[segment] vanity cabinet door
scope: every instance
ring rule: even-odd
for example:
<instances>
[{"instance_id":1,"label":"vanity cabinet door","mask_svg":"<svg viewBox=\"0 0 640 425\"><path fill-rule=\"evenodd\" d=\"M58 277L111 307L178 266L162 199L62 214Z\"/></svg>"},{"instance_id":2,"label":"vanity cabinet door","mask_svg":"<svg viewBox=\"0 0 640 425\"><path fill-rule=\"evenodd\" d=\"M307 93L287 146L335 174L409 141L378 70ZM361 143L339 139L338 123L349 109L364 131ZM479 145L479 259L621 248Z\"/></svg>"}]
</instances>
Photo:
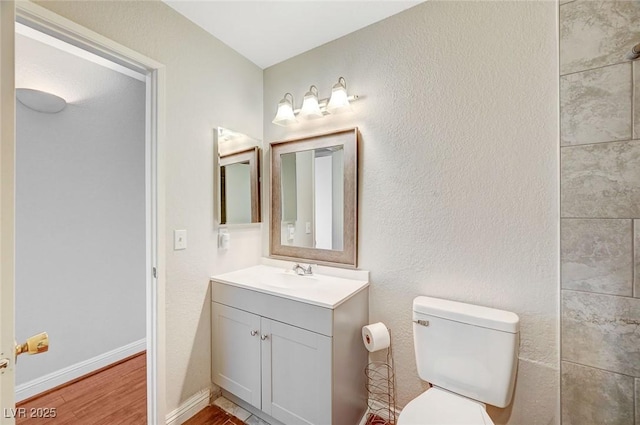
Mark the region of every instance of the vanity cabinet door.
<instances>
[{"instance_id":1,"label":"vanity cabinet door","mask_svg":"<svg viewBox=\"0 0 640 425\"><path fill-rule=\"evenodd\" d=\"M213 381L219 386L259 409L261 408L261 380L260 342L260 316L213 302L212 307L212 343L213 365L212 369Z\"/></svg>"},{"instance_id":2,"label":"vanity cabinet door","mask_svg":"<svg viewBox=\"0 0 640 425\"><path fill-rule=\"evenodd\" d=\"M331 338L326 336L262 317L261 321L262 343L262 410L274 418L288 425L326 425L331 423L332 363Z\"/></svg>"}]
</instances>

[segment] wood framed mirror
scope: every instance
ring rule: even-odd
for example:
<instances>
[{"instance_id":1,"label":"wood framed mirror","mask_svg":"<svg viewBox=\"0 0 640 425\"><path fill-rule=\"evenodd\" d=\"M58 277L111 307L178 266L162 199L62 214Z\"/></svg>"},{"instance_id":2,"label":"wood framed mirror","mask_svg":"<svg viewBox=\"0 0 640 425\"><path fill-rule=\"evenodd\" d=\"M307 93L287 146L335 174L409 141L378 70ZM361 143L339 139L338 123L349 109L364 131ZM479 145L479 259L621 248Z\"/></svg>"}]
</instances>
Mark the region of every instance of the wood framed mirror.
<instances>
[{"instance_id":1,"label":"wood framed mirror","mask_svg":"<svg viewBox=\"0 0 640 425\"><path fill-rule=\"evenodd\" d=\"M221 226L240 226L251 225L261 222L260 184L260 141L240 133L219 127L216 131L215 143L218 153L214 161L216 172L216 180L214 184L214 195L216 202L216 223Z\"/></svg>"},{"instance_id":2,"label":"wood framed mirror","mask_svg":"<svg viewBox=\"0 0 640 425\"><path fill-rule=\"evenodd\" d=\"M304 261L336 266L353 268L357 267L357 149L359 133L357 127L319 135L271 143L271 179L270 256L275 258Z\"/></svg>"}]
</instances>

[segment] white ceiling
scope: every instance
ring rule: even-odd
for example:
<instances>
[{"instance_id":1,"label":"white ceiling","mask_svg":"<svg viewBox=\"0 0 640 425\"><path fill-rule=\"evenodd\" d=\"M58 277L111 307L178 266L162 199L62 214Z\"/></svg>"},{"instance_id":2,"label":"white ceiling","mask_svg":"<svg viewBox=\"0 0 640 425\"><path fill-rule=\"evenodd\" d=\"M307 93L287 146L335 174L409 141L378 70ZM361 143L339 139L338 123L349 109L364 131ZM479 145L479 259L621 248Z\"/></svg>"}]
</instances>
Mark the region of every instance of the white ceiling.
<instances>
[{"instance_id":1,"label":"white ceiling","mask_svg":"<svg viewBox=\"0 0 640 425\"><path fill-rule=\"evenodd\" d=\"M132 79L138 80L141 85L145 81L144 77L132 71L86 51L20 24L16 24L16 55L15 59L16 79L15 87L40 90L62 97L70 104L81 104L86 101L92 101L109 92L125 90L131 83Z\"/></svg>"},{"instance_id":2,"label":"white ceiling","mask_svg":"<svg viewBox=\"0 0 640 425\"><path fill-rule=\"evenodd\" d=\"M259 1L231 0L224 1L216 0L162 0L168 5L263 69L343 36L425 1L379 0L360 1L350 0L300 0L278 1L267 0Z\"/></svg>"}]
</instances>

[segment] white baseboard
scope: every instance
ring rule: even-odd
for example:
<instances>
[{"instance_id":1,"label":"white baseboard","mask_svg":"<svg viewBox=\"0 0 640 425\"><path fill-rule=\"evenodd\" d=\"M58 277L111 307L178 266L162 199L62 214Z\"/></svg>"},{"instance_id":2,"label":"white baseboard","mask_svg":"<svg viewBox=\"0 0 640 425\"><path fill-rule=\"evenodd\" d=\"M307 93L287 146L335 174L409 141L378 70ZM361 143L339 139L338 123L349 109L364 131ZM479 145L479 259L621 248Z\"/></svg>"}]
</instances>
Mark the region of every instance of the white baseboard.
<instances>
[{"instance_id":1,"label":"white baseboard","mask_svg":"<svg viewBox=\"0 0 640 425\"><path fill-rule=\"evenodd\" d=\"M139 340L103 354L75 364L27 382L16 386L15 396L17 402L21 401L34 396L104 367L124 359L135 354L146 350L146 338Z\"/></svg>"},{"instance_id":2,"label":"white baseboard","mask_svg":"<svg viewBox=\"0 0 640 425\"><path fill-rule=\"evenodd\" d=\"M178 407L178 408L167 414L166 419L166 425L180 425L192 417L201 410L210 405L211 389L206 388L193 395Z\"/></svg>"}]
</instances>

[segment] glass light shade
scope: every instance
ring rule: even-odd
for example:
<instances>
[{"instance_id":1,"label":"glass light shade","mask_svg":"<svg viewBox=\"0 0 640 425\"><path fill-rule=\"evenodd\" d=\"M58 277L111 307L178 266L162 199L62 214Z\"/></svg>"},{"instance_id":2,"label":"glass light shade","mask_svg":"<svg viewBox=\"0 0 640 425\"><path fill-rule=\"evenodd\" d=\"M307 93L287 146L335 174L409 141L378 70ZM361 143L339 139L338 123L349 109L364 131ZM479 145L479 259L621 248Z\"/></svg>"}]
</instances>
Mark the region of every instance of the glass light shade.
<instances>
[{"instance_id":1,"label":"glass light shade","mask_svg":"<svg viewBox=\"0 0 640 425\"><path fill-rule=\"evenodd\" d=\"M304 97L303 104L300 113L300 115L307 119L315 119L323 117L319 104L317 95L310 91Z\"/></svg>"},{"instance_id":2,"label":"glass light shade","mask_svg":"<svg viewBox=\"0 0 640 425\"><path fill-rule=\"evenodd\" d=\"M336 83L338 84L334 85L330 99L327 105L327 109L331 114L336 114L353 110L349 102L347 92L345 87L340 83Z\"/></svg>"},{"instance_id":3,"label":"glass light shade","mask_svg":"<svg viewBox=\"0 0 640 425\"><path fill-rule=\"evenodd\" d=\"M278 107L277 113L275 117L272 121L272 123L283 126L287 126L297 122L293 109L292 102L287 99L285 94L285 97L279 102Z\"/></svg>"}]
</instances>

